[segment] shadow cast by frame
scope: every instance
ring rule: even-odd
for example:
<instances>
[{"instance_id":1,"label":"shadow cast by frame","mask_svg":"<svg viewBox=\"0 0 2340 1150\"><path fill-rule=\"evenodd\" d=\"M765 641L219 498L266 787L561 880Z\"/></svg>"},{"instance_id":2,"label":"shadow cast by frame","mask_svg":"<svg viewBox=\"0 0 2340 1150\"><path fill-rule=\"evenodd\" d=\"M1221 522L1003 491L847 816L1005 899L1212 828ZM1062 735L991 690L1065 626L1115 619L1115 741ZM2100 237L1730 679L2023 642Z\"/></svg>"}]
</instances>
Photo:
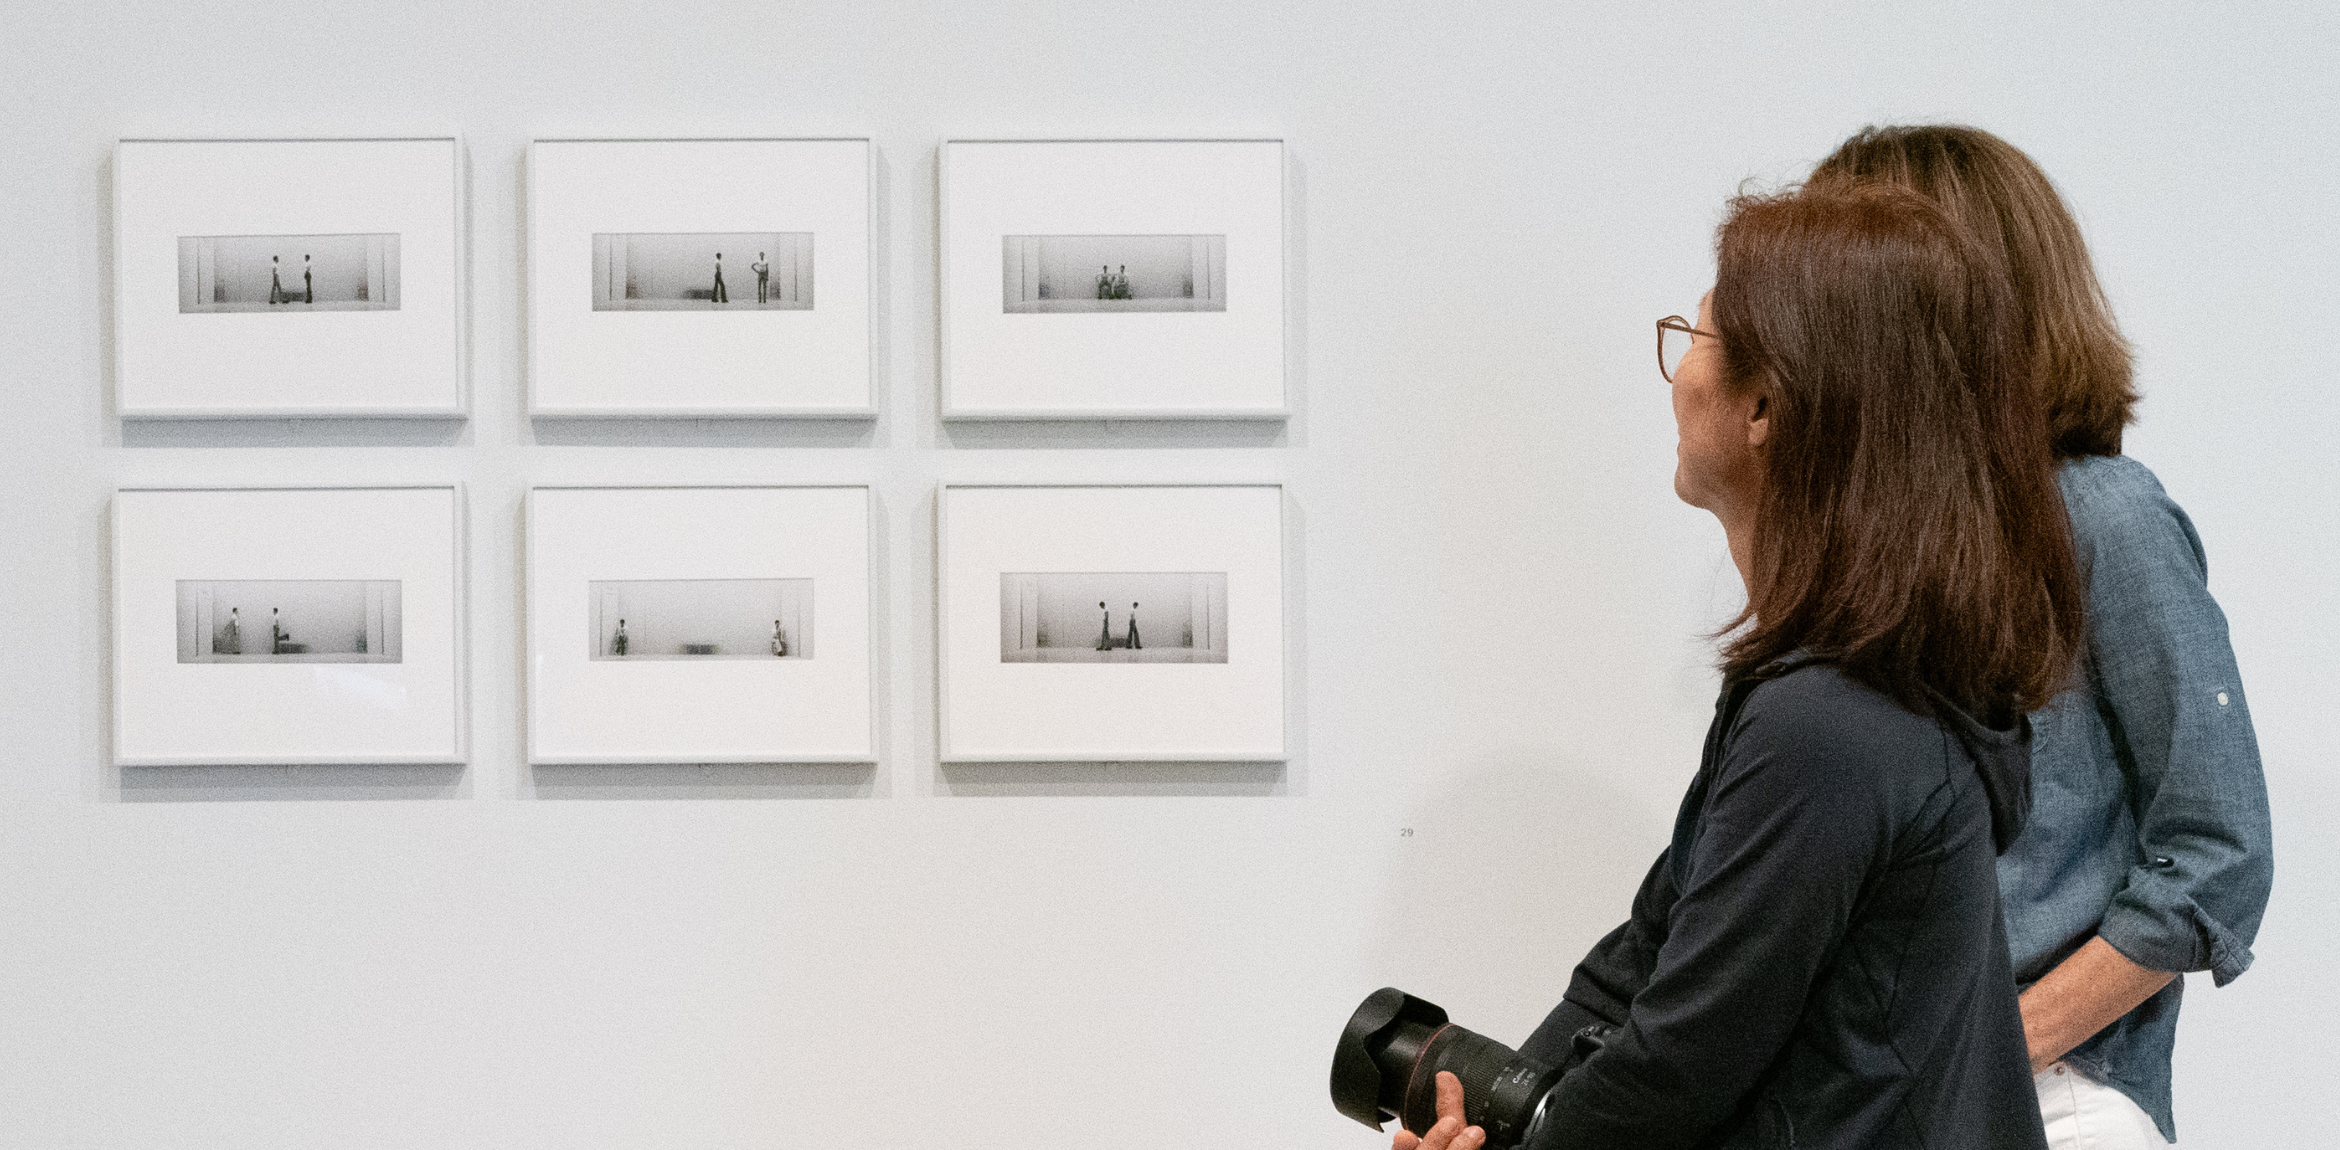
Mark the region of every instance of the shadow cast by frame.
<instances>
[{"instance_id":1,"label":"shadow cast by frame","mask_svg":"<svg viewBox=\"0 0 2340 1150\"><path fill-rule=\"evenodd\" d=\"M954 419L941 422L937 446L962 450L1120 448L1274 448L1290 446L1290 436L1285 419L1143 418L1117 415L1109 419Z\"/></svg>"},{"instance_id":2,"label":"shadow cast by frame","mask_svg":"<svg viewBox=\"0 0 2340 1150\"><path fill-rule=\"evenodd\" d=\"M1288 763L1273 761L1098 761L1088 762L1018 761L1010 762L949 762L938 765L935 793L955 797L1073 797L1096 798L1131 797L1279 797L1287 794Z\"/></svg>"},{"instance_id":3,"label":"shadow cast by frame","mask_svg":"<svg viewBox=\"0 0 2340 1150\"><path fill-rule=\"evenodd\" d=\"M311 765L127 765L118 767L122 802L322 801L457 800L470 798L469 780L463 764L319 764Z\"/></svg>"},{"instance_id":4,"label":"shadow cast by frame","mask_svg":"<svg viewBox=\"0 0 2340 1150\"><path fill-rule=\"evenodd\" d=\"M600 416L536 415L529 418L533 442L542 446L805 448L867 449L878 445L875 413L862 413L849 416L725 416L697 414L677 417L625 415Z\"/></svg>"},{"instance_id":5,"label":"shadow cast by frame","mask_svg":"<svg viewBox=\"0 0 2340 1150\"><path fill-rule=\"evenodd\" d=\"M741 800L864 799L876 797L877 764L870 762L846 763L582 764L538 764L529 768L527 796L543 800Z\"/></svg>"}]
</instances>

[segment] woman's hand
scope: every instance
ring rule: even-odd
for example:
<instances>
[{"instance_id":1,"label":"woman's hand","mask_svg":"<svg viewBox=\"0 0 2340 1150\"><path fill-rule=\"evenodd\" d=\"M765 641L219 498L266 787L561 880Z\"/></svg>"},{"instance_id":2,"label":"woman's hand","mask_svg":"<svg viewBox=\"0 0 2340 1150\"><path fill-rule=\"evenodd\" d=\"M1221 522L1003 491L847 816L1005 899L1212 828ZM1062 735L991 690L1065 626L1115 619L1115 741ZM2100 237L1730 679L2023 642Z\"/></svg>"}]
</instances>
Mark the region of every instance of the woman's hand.
<instances>
[{"instance_id":1,"label":"woman's hand","mask_svg":"<svg viewBox=\"0 0 2340 1150\"><path fill-rule=\"evenodd\" d=\"M1393 1139L1392 1150L1478 1150L1485 1144L1485 1133L1479 1126L1466 1126L1464 1114L1464 1091L1458 1078L1450 1072L1440 1071L1436 1076L1436 1111L1438 1118L1426 1135L1421 1137L1401 1128Z\"/></svg>"}]
</instances>

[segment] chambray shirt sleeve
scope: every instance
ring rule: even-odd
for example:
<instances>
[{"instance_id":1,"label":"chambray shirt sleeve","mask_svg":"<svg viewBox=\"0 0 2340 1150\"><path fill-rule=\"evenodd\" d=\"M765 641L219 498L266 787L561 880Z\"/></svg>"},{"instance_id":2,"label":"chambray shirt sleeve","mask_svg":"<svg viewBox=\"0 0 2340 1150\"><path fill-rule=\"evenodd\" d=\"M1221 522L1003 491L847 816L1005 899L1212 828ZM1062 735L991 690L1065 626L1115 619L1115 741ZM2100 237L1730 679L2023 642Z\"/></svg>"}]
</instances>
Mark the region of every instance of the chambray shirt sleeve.
<instances>
[{"instance_id":1,"label":"chambray shirt sleeve","mask_svg":"<svg viewBox=\"0 0 2340 1150\"><path fill-rule=\"evenodd\" d=\"M2131 463L2119 470L2106 469L2067 488L2076 542L2090 580L2090 675L2109 724L2129 757L2138 830L2138 859L2101 920L2097 933L2123 955L2148 968L2178 972L2208 970L2221 987L2246 970L2272 881L2271 825L2267 794L2255 737L2223 614L2208 590L2206 556L2190 519L2142 466Z\"/></svg>"}]
</instances>

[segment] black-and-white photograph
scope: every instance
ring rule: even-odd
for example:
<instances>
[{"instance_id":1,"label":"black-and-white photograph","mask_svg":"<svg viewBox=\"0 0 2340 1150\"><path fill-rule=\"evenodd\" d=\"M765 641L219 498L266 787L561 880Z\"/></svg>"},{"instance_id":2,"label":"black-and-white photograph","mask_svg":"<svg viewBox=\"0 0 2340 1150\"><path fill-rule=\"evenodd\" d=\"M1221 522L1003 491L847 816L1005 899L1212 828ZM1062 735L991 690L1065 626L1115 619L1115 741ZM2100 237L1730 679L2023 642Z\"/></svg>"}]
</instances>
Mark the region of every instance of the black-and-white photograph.
<instances>
[{"instance_id":1,"label":"black-and-white photograph","mask_svg":"<svg viewBox=\"0 0 2340 1150\"><path fill-rule=\"evenodd\" d=\"M178 663L398 663L402 661L401 581L395 580L181 580L177 582Z\"/></svg>"},{"instance_id":2,"label":"black-and-white photograph","mask_svg":"<svg viewBox=\"0 0 2340 1150\"><path fill-rule=\"evenodd\" d=\"M399 233L307 235L185 236L179 238L180 313L288 313L322 311L393 311L399 309Z\"/></svg>"},{"instance_id":3,"label":"black-and-white photograph","mask_svg":"<svg viewBox=\"0 0 2340 1150\"><path fill-rule=\"evenodd\" d=\"M1226 601L1228 581L1225 572L1069 573L1002 573L1001 578L1001 662L1006 663L1226 663L1228 658Z\"/></svg>"},{"instance_id":4,"label":"black-and-white photograph","mask_svg":"<svg viewBox=\"0 0 2340 1150\"><path fill-rule=\"evenodd\" d=\"M814 232L780 233L594 233L592 308L597 311L810 310L814 307Z\"/></svg>"},{"instance_id":5,"label":"black-and-white photograph","mask_svg":"<svg viewBox=\"0 0 2340 1150\"><path fill-rule=\"evenodd\" d=\"M807 578L589 581L588 605L593 635L590 657L596 660L808 659L813 657L813 579Z\"/></svg>"},{"instance_id":6,"label":"black-and-white photograph","mask_svg":"<svg viewBox=\"0 0 2340 1150\"><path fill-rule=\"evenodd\" d=\"M1225 234L1205 235L1010 235L1003 237L1003 308L1006 313L1212 312L1226 311Z\"/></svg>"}]
</instances>

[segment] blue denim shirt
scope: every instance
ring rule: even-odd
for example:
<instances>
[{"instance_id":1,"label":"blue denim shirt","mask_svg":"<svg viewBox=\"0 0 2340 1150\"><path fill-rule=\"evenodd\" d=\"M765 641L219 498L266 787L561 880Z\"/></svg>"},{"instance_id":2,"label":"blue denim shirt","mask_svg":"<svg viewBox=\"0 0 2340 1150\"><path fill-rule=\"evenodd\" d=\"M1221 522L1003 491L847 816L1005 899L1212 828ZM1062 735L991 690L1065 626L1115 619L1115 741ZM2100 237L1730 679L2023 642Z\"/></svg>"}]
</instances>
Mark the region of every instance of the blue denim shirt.
<instances>
[{"instance_id":1,"label":"blue denim shirt","mask_svg":"<svg viewBox=\"0 0 2340 1150\"><path fill-rule=\"evenodd\" d=\"M2025 831L1998 863L2015 976L2026 988L2096 935L2142 967L2175 972L2209 971L2221 987L2247 969L2273 876L2268 798L2251 722L2222 612L2207 589L2205 553L2190 521L2146 467L2125 457L2086 457L2063 464L2059 478L2089 590L2089 633L2078 684L2033 717L2033 809ZM2134 1099L2173 1142L2170 1062L2184 979L2180 978L2070 1053L2065 1062Z\"/></svg>"}]
</instances>

